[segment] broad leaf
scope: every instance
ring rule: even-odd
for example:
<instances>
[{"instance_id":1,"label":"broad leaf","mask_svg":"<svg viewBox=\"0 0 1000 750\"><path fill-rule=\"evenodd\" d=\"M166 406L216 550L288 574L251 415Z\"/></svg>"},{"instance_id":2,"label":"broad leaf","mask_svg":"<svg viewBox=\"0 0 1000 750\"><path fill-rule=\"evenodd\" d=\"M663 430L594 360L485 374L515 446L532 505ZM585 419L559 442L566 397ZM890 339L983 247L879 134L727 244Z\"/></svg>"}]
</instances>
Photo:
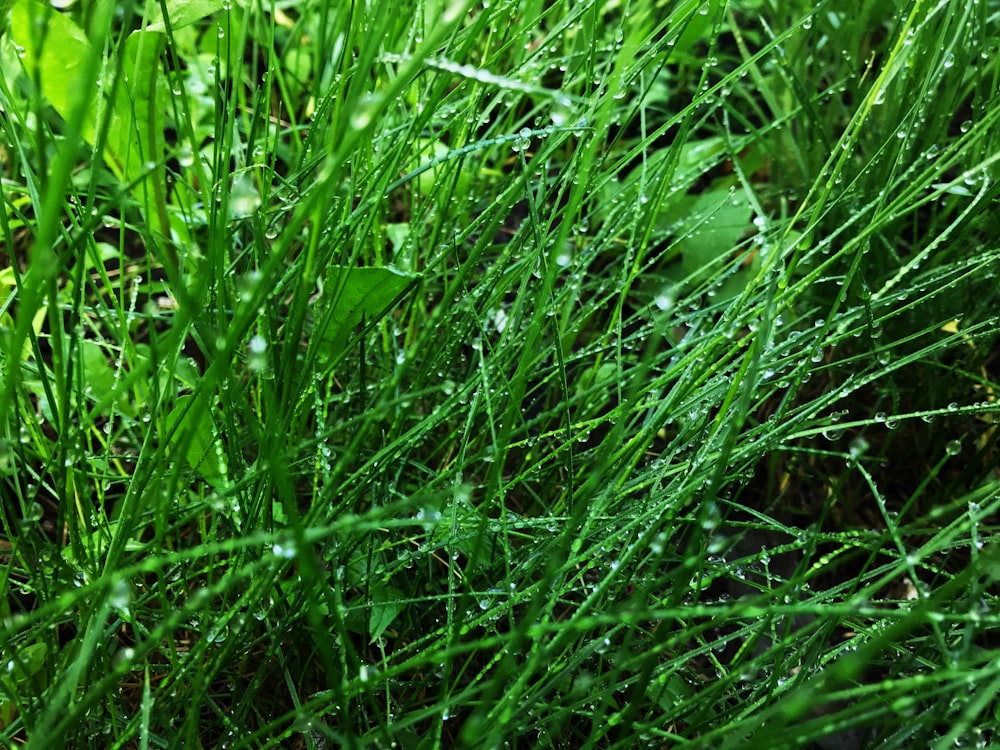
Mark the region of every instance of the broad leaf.
<instances>
[{"instance_id":1,"label":"broad leaf","mask_svg":"<svg viewBox=\"0 0 1000 750\"><path fill-rule=\"evenodd\" d=\"M183 450L183 455L190 467L210 481L225 476L226 468L222 454L217 450L215 428L210 411L195 404L192 408L187 407L194 396L181 396L177 400L173 408L166 418L165 435L170 435L171 448ZM173 431L179 421L178 429Z\"/></svg>"},{"instance_id":2,"label":"broad leaf","mask_svg":"<svg viewBox=\"0 0 1000 750\"><path fill-rule=\"evenodd\" d=\"M29 0L22 0L12 8L10 29L11 37L21 50L21 63L29 78L39 83L42 93L60 115L67 120L80 108L88 108L82 126L82 134L89 144L95 143L96 103L92 93L94 86L84 75L89 60L99 53L93 48L84 31L67 16L55 11L51 6Z\"/></svg>"},{"instance_id":3,"label":"broad leaf","mask_svg":"<svg viewBox=\"0 0 1000 750\"><path fill-rule=\"evenodd\" d=\"M167 234L161 213L153 208L164 203L152 195L162 184L163 136L166 101L163 85L158 79L164 36L155 32L134 31L125 42L120 68L121 80L113 80L119 69L114 57L104 61L103 90L116 92L111 104L95 90L94 82L85 77L88 66L101 52L93 47L83 30L66 15L57 12L48 5L28 0L20 0L12 10L11 37L24 51L20 60L27 75L39 84L43 95L61 117L69 121L82 112L81 135L89 145L96 145L100 116L112 118L101 156L120 180L137 184L147 220L154 229ZM154 165L152 176L148 179L149 164Z\"/></svg>"},{"instance_id":4,"label":"broad leaf","mask_svg":"<svg viewBox=\"0 0 1000 750\"><path fill-rule=\"evenodd\" d=\"M0 729L6 728L17 716L17 705L12 699L15 695L22 700L40 692L40 685L29 685L29 683L38 682L44 679L43 667L48 656L48 648L45 643L35 643L20 648L16 660L5 656L5 670L0 676Z\"/></svg>"},{"instance_id":5,"label":"broad leaf","mask_svg":"<svg viewBox=\"0 0 1000 750\"><path fill-rule=\"evenodd\" d=\"M394 587L378 585L372 591L372 604L369 619L369 631L372 644L379 639L400 613L403 608L402 600L404 596L402 591Z\"/></svg>"},{"instance_id":6,"label":"broad leaf","mask_svg":"<svg viewBox=\"0 0 1000 750\"><path fill-rule=\"evenodd\" d=\"M224 8L224 0L169 0L166 5L171 31L176 30L192 24ZM166 27L159 4L154 4L150 14L151 21L146 28L150 31L165 31Z\"/></svg>"},{"instance_id":7,"label":"broad leaf","mask_svg":"<svg viewBox=\"0 0 1000 750\"><path fill-rule=\"evenodd\" d=\"M374 267L362 268L338 266L331 266L327 271L322 298L326 305L313 345L320 347L319 355L322 360L329 360L342 353L354 328L364 320L373 321L385 315L394 303L420 278L418 274L404 273L387 267Z\"/></svg>"},{"instance_id":8,"label":"broad leaf","mask_svg":"<svg viewBox=\"0 0 1000 750\"><path fill-rule=\"evenodd\" d=\"M739 190L718 189L701 194L694 202L688 218L678 233L680 237L678 243L685 271L699 279L706 271L721 268L716 263L732 255L740 239L750 226L751 210L745 195Z\"/></svg>"},{"instance_id":9,"label":"broad leaf","mask_svg":"<svg viewBox=\"0 0 1000 750\"><path fill-rule=\"evenodd\" d=\"M80 342L80 355L83 368L84 384L94 401L99 401L114 389L116 382L115 373L107 358L106 352L97 341L85 339Z\"/></svg>"},{"instance_id":10,"label":"broad leaf","mask_svg":"<svg viewBox=\"0 0 1000 750\"><path fill-rule=\"evenodd\" d=\"M144 190L164 183L162 162L165 148L163 137L167 104L167 93L159 76L161 51L165 43L164 34L136 31L129 35L124 47L121 63L128 91L120 91L116 97L112 129L116 131L118 158L122 160L123 173L129 182L140 180L151 164L155 165L151 173L141 184ZM145 207L150 220L157 216L149 204L150 197L143 193L147 200Z\"/></svg>"}]
</instances>

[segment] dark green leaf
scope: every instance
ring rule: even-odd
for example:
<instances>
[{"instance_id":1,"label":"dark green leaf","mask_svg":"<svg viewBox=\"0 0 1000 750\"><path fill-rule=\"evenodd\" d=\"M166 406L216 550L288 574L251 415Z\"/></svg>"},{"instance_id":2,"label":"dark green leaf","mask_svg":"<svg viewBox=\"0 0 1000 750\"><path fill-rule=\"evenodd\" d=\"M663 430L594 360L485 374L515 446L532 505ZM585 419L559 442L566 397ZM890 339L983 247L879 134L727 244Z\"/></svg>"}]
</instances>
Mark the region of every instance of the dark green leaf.
<instances>
[{"instance_id":1,"label":"dark green leaf","mask_svg":"<svg viewBox=\"0 0 1000 750\"><path fill-rule=\"evenodd\" d=\"M732 254L737 244L750 225L751 210L744 194L740 191L731 192L727 189L717 189L701 194L691 207L690 215L678 233L680 237L678 244L681 252L684 269L690 274L698 276L714 267L717 273L720 267L714 264Z\"/></svg>"},{"instance_id":2,"label":"dark green leaf","mask_svg":"<svg viewBox=\"0 0 1000 750\"><path fill-rule=\"evenodd\" d=\"M394 303L419 279L419 275L400 272L390 268L380 267L359 268L338 266L332 266L327 271L323 294L327 306L314 345L321 346L320 357L329 360L342 352L353 329L365 319L370 322L386 314Z\"/></svg>"},{"instance_id":3,"label":"dark green leaf","mask_svg":"<svg viewBox=\"0 0 1000 750\"><path fill-rule=\"evenodd\" d=\"M404 592L396 588L388 586L376 586L372 592L372 605L369 620L369 629L371 642L376 641L392 623L403 609L402 601Z\"/></svg>"},{"instance_id":4,"label":"dark green leaf","mask_svg":"<svg viewBox=\"0 0 1000 750\"><path fill-rule=\"evenodd\" d=\"M224 4L224 0L169 0L166 4L168 16L172 30L176 30L194 23L222 9ZM154 4L151 16L152 21L146 28L151 31L165 31L166 27L164 23L160 4Z\"/></svg>"},{"instance_id":5,"label":"dark green leaf","mask_svg":"<svg viewBox=\"0 0 1000 750\"><path fill-rule=\"evenodd\" d=\"M203 476L209 479L218 478L224 475L226 469L221 454L217 453L215 429L210 410L203 408L198 404L187 408L194 396L181 396L177 400L173 408L166 418L166 435L170 434L174 426L180 422L179 426L170 439L170 444L175 450L182 447L184 456L190 467Z\"/></svg>"}]
</instances>

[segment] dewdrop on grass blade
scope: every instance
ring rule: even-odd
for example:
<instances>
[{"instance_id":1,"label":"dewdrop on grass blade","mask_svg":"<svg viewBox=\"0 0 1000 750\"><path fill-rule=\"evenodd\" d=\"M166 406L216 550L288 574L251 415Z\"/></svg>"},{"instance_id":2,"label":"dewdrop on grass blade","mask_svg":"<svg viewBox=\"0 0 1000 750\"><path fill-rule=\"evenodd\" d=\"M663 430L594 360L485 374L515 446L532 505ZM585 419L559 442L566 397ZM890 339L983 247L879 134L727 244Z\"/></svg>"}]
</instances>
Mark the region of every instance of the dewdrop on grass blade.
<instances>
[{"instance_id":1,"label":"dewdrop on grass blade","mask_svg":"<svg viewBox=\"0 0 1000 750\"><path fill-rule=\"evenodd\" d=\"M294 543L276 543L272 545L272 553L277 557L285 559L293 559L297 553L296 547Z\"/></svg>"},{"instance_id":2,"label":"dewdrop on grass blade","mask_svg":"<svg viewBox=\"0 0 1000 750\"><path fill-rule=\"evenodd\" d=\"M132 592L130 584L126 578L120 578L111 585L108 596L108 604L125 622L131 622L131 613L129 607L132 600Z\"/></svg>"},{"instance_id":3,"label":"dewdrop on grass blade","mask_svg":"<svg viewBox=\"0 0 1000 750\"><path fill-rule=\"evenodd\" d=\"M247 361L248 367L252 372L259 373L267 368L267 342L261 335L254 335L249 341L247 347L248 356Z\"/></svg>"},{"instance_id":4,"label":"dewdrop on grass blade","mask_svg":"<svg viewBox=\"0 0 1000 750\"><path fill-rule=\"evenodd\" d=\"M525 127L520 130L517 138L513 141L512 150L517 153L525 152L530 148L532 132L530 128Z\"/></svg>"}]
</instances>

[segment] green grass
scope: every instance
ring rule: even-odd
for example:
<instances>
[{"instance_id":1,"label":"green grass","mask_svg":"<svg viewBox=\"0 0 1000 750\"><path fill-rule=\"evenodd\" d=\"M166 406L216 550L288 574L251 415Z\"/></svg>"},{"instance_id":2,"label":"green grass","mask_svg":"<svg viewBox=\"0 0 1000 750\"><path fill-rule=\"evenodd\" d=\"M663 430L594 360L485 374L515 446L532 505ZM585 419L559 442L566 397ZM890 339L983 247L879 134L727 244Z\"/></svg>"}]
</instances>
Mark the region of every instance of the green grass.
<instances>
[{"instance_id":1,"label":"green grass","mask_svg":"<svg viewBox=\"0 0 1000 750\"><path fill-rule=\"evenodd\" d=\"M996 529L1000 496L997 468L1000 142L997 3L670 2L241 3L81 4L56 12L19 0L3 33L0 90L3 197L0 279L0 490L2 494L0 736L8 747L364 747L983 747L999 741Z\"/></svg>"}]
</instances>

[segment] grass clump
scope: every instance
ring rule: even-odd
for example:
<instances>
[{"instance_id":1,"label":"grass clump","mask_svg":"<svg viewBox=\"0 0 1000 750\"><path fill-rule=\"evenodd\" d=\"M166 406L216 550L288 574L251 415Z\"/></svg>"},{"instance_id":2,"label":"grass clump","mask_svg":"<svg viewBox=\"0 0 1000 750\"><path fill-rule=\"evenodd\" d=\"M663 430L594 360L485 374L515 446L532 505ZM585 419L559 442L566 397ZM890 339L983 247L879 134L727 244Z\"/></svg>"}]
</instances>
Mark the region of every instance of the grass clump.
<instances>
[{"instance_id":1,"label":"grass clump","mask_svg":"<svg viewBox=\"0 0 1000 750\"><path fill-rule=\"evenodd\" d=\"M43 747L515 747L866 747L990 745L996 734L995 526L1000 499L995 426L998 322L996 22L989 2L861 6L848 12L828 2L510 3L327 4L179 3L53 8L19 0L3 35L3 224L0 491L3 497L0 728L6 743Z\"/></svg>"}]
</instances>

